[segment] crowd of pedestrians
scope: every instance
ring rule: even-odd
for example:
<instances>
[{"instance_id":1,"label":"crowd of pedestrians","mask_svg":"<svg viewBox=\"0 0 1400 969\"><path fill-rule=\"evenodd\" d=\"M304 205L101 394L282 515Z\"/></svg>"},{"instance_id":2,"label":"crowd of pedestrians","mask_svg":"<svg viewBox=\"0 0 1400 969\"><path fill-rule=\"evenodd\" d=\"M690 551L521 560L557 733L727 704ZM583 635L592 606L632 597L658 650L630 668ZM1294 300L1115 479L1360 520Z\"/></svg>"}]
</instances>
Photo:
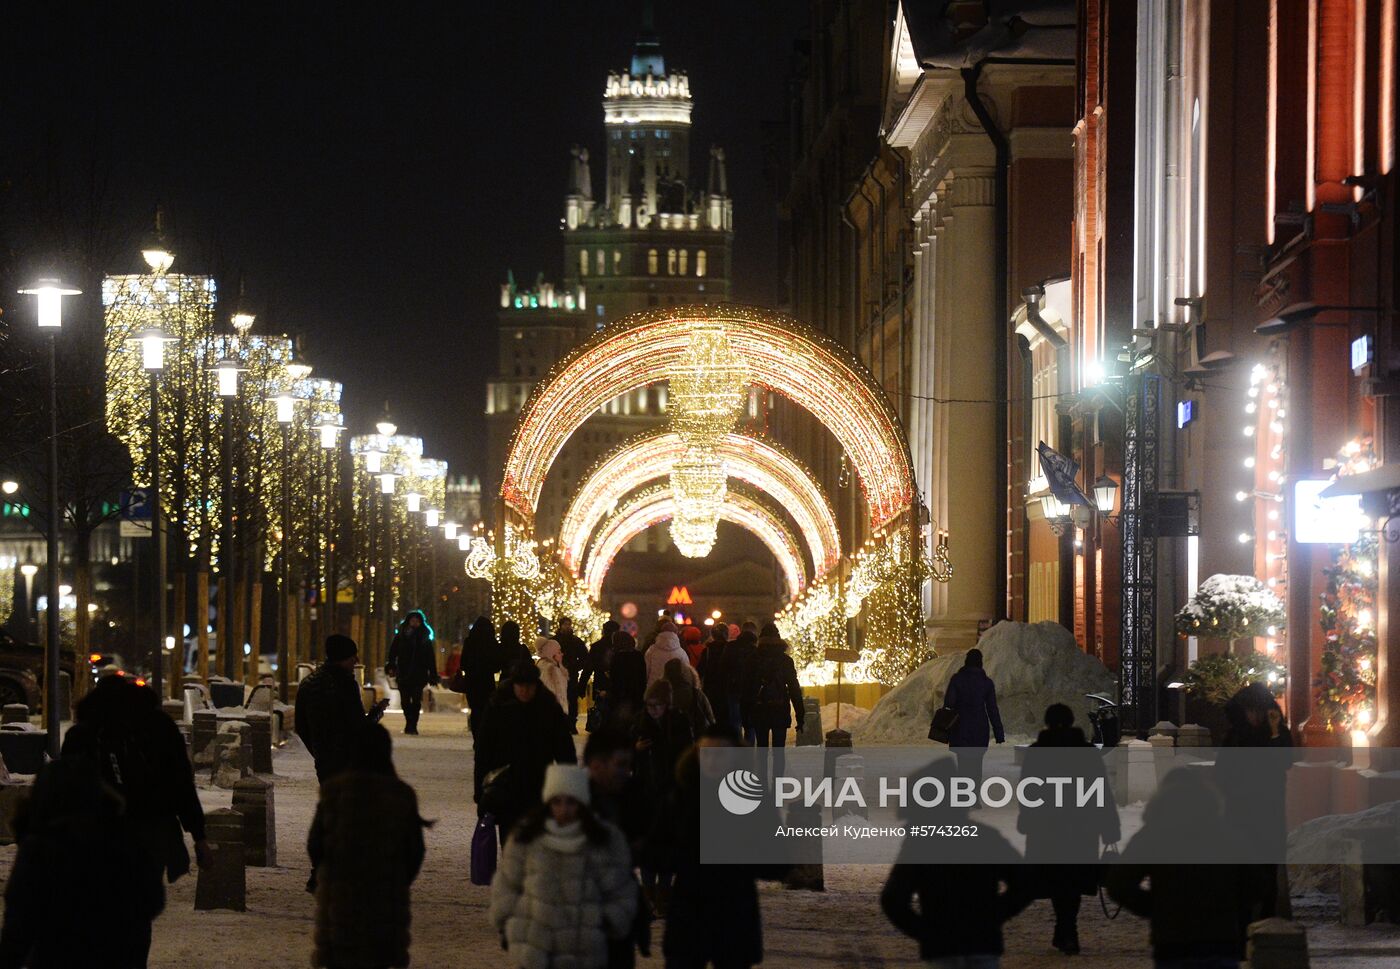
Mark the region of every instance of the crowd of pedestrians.
<instances>
[{"instance_id":1,"label":"crowd of pedestrians","mask_svg":"<svg viewBox=\"0 0 1400 969\"><path fill-rule=\"evenodd\" d=\"M652 953L655 924L665 922L659 946L667 969L745 969L764 958L757 880L784 877L785 866L700 864L700 816L707 747L782 748L806 715L793 661L775 624L714 627L707 636L662 617L641 644L611 621L596 642L583 644L566 620L526 650L514 622L496 631L485 616L474 622L448 672L449 685L466 696L474 756L472 799L488 832L489 859L472 858L472 880L490 886L489 918L510 964L525 969L628 969ZM1264 687L1249 687L1227 705L1230 731L1214 772L1181 769L1166 775L1116 865L1100 864L1122 835L1101 756L1062 704L1051 705L1023 768L1034 777L1045 757L1103 784L1108 803L1091 810L1023 806L1017 819L1025 856L987 825L977 839L909 839L889 874L879 901L893 928L915 939L923 964L941 969L992 969L1001 963L1005 924L1036 899L1049 899L1055 917L1051 944L1069 957L1082 951L1078 918L1083 897L1101 894L1150 921L1152 953L1159 969L1218 969L1239 964L1249 922L1287 911L1287 885L1278 865L1162 865L1173 844L1283 849L1283 791L1291 736L1278 704ZM201 867L212 859L185 741L152 692L119 675L104 678L78 706L59 760L46 766L17 825L20 845L6 890L0 968L85 966L99 946L104 967L135 969L147 965L152 922L164 906L164 885L189 873L188 835ZM382 701L367 708L354 672L359 652L352 640L335 634L325 642L323 663L299 685L295 729L313 758L321 793L307 840L315 905L313 965L333 968L408 966L411 943L410 889L424 862L426 827L413 789L395 771ZM935 777L980 776L987 743L1005 740L992 682L974 648L943 694L957 756L930 765ZM416 734L422 689L439 680L431 627L417 610L404 618L387 658L404 698L405 734ZM102 921L69 918L70 872L80 869L102 886L110 917ZM1247 747L1279 750L1265 783L1241 784L1235 764ZM968 809L944 806L909 814L910 823L966 825ZM588 713L581 753L575 737L584 704Z\"/></svg>"}]
</instances>

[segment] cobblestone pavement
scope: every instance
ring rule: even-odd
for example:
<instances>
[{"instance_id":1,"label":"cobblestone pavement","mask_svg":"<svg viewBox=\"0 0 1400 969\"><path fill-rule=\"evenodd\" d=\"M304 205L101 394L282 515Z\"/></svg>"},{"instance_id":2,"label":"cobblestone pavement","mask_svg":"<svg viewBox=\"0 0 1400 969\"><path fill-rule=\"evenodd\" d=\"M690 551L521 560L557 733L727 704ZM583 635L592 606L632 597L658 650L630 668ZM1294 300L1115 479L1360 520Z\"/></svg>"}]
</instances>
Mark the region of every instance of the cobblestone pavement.
<instances>
[{"instance_id":1,"label":"cobblestone pavement","mask_svg":"<svg viewBox=\"0 0 1400 969\"><path fill-rule=\"evenodd\" d=\"M278 869L248 869L248 912L194 912L194 877L170 887L167 909L156 923L151 967L159 969L308 966L315 906L304 888L309 872L303 842L314 809L316 784L309 756L295 741L275 755ZM413 965L421 967L497 967L509 964L486 920L487 890L467 883L468 846L475 818L470 798L470 739L461 713L425 714L421 737L395 736L395 758L401 775L417 789L423 814L437 822L427 834L427 859L413 896ZM789 892L771 883L761 887L767 967L900 967L920 965L914 943L894 933L879 911L878 896L886 870L872 866L827 866L825 893ZM1083 969L1134 969L1150 967L1146 923L1125 913L1113 921L1106 919L1096 898L1085 898L1081 918L1082 956L1069 960L1050 947L1052 917L1048 902L1038 902L1007 926L1005 969L1060 967ZM1320 896L1297 900L1298 914L1308 927L1313 967L1400 967L1400 925L1345 929L1336 924L1335 900ZM211 787L201 792L208 809L229 805L229 793ZM7 874L16 849L0 847L0 875ZM661 967L659 956L639 965ZM386 724L396 731L402 722L386 718ZM658 954L662 926L654 929Z\"/></svg>"}]
</instances>

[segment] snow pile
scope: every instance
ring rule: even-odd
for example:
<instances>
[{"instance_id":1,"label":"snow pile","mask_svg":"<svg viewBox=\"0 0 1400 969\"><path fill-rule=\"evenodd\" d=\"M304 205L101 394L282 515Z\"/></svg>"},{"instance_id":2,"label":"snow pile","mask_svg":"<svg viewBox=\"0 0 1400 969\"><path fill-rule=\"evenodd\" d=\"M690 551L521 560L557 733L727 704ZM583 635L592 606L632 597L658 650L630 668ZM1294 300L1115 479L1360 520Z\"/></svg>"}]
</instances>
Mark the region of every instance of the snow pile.
<instances>
[{"instance_id":1,"label":"snow pile","mask_svg":"<svg viewBox=\"0 0 1400 969\"><path fill-rule=\"evenodd\" d=\"M1305 822L1289 833L1288 839L1289 875L1290 891L1296 893L1312 891L1333 894L1340 893L1339 864L1335 863L1342 850L1341 839L1362 829L1400 831L1400 800L1381 804L1356 813L1324 816ZM1309 859L1319 860L1309 864Z\"/></svg>"},{"instance_id":2,"label":"snow pile","mask_svg":"<svg viewBox=\"0 0 1400 969\"><path fill-rule=\"evenodd\" d=\"M1042 727L1045 709L1054 702L1066 703L1076 712L1076 724L1088 730L1087 711L1092 704L1084 699L1087 692L1116 696L1116 679L1099 660L1080 650L1071 632L1053 621L1030 624L1002 621L986 632L977 645L984 655L984 668L995 684L998 703L1008 742L1024 742L1034 738ZM851 732L856 745L889 745L927 743L928 726L934 710L941 705L950 678L964 665L964 654L957 650L928 661L886 695Z\"/></svg>"},{"instance_id":3,"label":"snow pile","mask_svg":"<svg viewBox=\"0 0 1400 969\"><path fill-rule=\"evenodd\" d=\"M870 714L871 710L846 703L840 703L840 729L851 732ZM830 703L821 707L821 719L823 735L827 732L836 729L838 704Z\"/></svg>"}]
</instances>

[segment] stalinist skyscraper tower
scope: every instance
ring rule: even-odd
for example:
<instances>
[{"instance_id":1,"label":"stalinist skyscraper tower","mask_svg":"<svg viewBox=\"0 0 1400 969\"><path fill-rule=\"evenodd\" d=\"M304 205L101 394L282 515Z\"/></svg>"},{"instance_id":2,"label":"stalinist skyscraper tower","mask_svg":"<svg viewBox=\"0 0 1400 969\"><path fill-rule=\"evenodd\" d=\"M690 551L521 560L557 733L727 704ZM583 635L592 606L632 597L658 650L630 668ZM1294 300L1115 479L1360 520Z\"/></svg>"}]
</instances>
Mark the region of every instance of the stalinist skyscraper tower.
<instances>
[{"instance_id":1,"label":"stalinist skyscraper tower","mask_svg":"<svg viewBox=\"0 0 1400 969\"><path fill-rule=\"evenodd\" d=\"M538 276L533 284L521 284L509 273L501 288L498 324L500 347L496 374L488 389L488 495L496 492L500 470L518 414L533 385L572 348L615 319L640 310L669 305L729 300L733 217L723 149L713 146L693 176L690 137L693 102L688 75L666 64L647 3L641 31L626 69L608 74L603 92L603 182L595 185L593 160L597 153L579 145L571 148L561 226L564 246L563 276L558 286ZM537 519L542 536L553 532L576 483L598 457L623 440L665 420L665 387L648 387L612 400L570 439L546 482Z\"/></svg>"}]
</instances>

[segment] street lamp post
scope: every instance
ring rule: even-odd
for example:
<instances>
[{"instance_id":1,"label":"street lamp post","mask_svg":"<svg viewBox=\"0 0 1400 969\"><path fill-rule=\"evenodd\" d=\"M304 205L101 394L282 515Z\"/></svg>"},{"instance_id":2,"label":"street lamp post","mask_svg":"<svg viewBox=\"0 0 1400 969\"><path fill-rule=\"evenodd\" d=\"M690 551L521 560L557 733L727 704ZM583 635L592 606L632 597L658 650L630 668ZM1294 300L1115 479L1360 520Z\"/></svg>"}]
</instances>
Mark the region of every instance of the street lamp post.
<instances>
[{"instance_id":1,"label":"street lamp post","mask_svg":"<svg viewBox=\"0 0 1400 969\"><path fill-rule=\"evenodd\" d=\"M143 368L148 374L150 402L149 457L150 495L153 547L155 560L156 624L157 638L152 665L151 685L158 695L163 695L163 681L164 649L173 649L168 632L166 532L161 498L160 419L160 377L164 363L164 346L171 339L157 326L138 332L133 339L140 344Z\"/></svg>"},{"instance_id":2,"label":"street lamp post","mask_svg":"<svg viewBox=\"0 0 1400 969\"><path fill-rule=\"evenodd\" d=\"M236 678L238 660L231 637L231 614L234 608L232 580L235 571L233 564L232 460L234 413L238 398L238 375L241 369L236 360L226 357L215 365L218 394L223 402L223 443L221 456L222 506L221 536L219 546L220 569L219 578L219 650L221 657L220 670L224 676L232 680Z\"/></svg>"},{"instance_id":3,"label":"street lamp post","mask_svg":"<svg viewBox=\"0 0 1400 969\"><path fill-rule=\"evenodd\" d=\"M21 294L36 296L38 305L37 320L39 328L48 330L49 434L49 467L47 553L48 608L47 613L47 639L45 657L45 679L44 718L49 756L57 759L60 747L59 674L61 666L60 631L60 564L58 539L62 516L59 500L58 475L58 439L56 355L56 336L61 324L62 298L67 295L78 295L81 291L64 285L56 279L41 279L34 285L22 290Z\"/></svg>"},{"instance_id":4,"label":"street lamp post","mask_svg":"<svg viewBox=\"0 0 1400 969\"><path fill-rule=\"evenodd\" d=\"M334 465L337 452L337 436L341 428L338 418L325 415L315 429L320 433L319 443L325 454L323 515L325 531L325 554L323 559L321 573L317 575L318 590L324 589L322 638L336 631L335 611L337 588L335 553L335 513L336 503Z\"/></svg>"},{"instance_id":5,"label":"street lamp post","mask_svg":"<svg viewBox=\"0 0 1400 969\"><path fill-rule=\"evenodd\" d=\"M380 490L384 497L385 524L384 531L385 554L384 559L385 581L385 633L383 641L386 651L392 638L394 617L393 610L394 569L393 564L393 517L392 500L394 492L394 482L397 476L391 468L386 468L380 476ZM383 438L387 457L392 440L397 431L397 425L390 419L386 400L384 411L376 424L376 431Z\"/></svg>"},{"instance_id":6,"label":"street lamp post","mask_svg":"<svg viewBox=\"0 0 1400 969\"><path fill-rule=\"evenodd\" d=\"M290 432L295 413L295 400L288 392L275 397L276 419L281 427L281 526L278 609L278 676L279 694L283 703L288 702L289 692L290 629L289 624L289 561L291 544L290 513L291 504L290 491Z\"/></svg>"}]
</instances>

